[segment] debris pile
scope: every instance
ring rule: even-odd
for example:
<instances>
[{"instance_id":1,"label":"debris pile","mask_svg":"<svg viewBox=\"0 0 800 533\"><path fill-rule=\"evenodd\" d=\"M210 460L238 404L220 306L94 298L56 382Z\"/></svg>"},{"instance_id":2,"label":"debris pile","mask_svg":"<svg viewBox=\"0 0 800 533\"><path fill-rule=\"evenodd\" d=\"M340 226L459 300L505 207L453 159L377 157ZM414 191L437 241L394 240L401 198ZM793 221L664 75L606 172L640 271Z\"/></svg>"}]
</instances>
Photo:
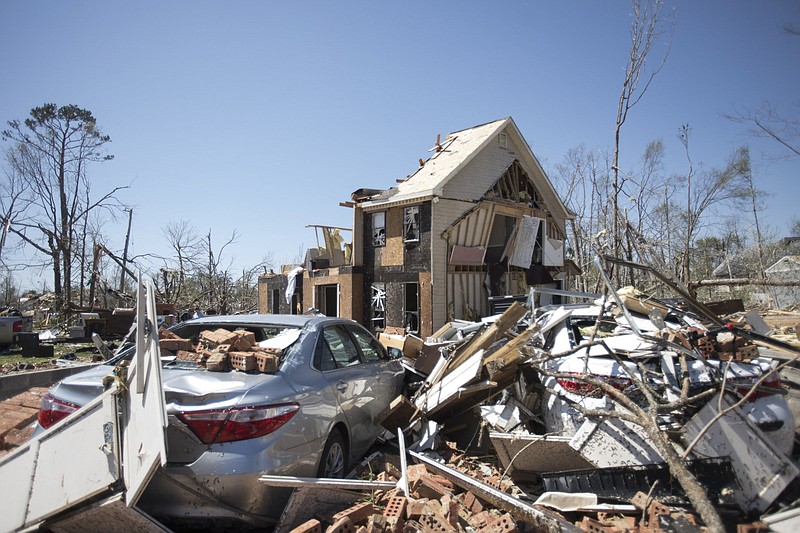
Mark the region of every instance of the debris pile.
<instances>
[{"instance_id":1,"label":"debris pile","mask_svg":"<svg viewBox=\"0 0 800 533\"><path fill-rule=\"evenodd\" d=\"M177 361L192 362L205 367L209 371L223 372L231 369L248 372L273 373L277 371L282 351L278 348L257 345L254 333L244 330L230 331L222 328L200 332L196 340L182 338L163 327L159 331L159 343L162 355L175 357Z\"/></svg>"},{"instance_id":2,"label":"debris pile","mask_svg":"<svg viewBox=\"0 0 800 533\"><path fill-rule=\"evenodd\" d=\"M515 302L500 317L480 323L453 321L420 344L413 338L410 343L396 332L379 337L386 346L400 349L409 380L406 392L392 402L381 423L392 434L399 430L413 443L410 449L434 455L452 452L452 444L443 447L442 440L461 434L457 447L497 459L500 478L513 486L515 502L535 501L544 505L557 494L590 494L593 504L556 507L572 523L587 531L657 530L666 527L696 529L697 522L717 529L750 522L788 506L797 490L789 487L800 471L791 458L795 437L795 422L786 403L786 389L779 372L796 363L800 348L757 333L756 319L720 322L719 318L696 314L630 290L621 295L612 291L605 299L597 295L593 302L532 309ZM443 511L436 516L445 526L410 528L415 531L444 530L482 529L468 520L457 528ZM506 527L513 531L519 526L512 520ZM447 494L460 503L458 492ZM411 492L409 502L422 496Z\"/></svg>"}]
</instances>

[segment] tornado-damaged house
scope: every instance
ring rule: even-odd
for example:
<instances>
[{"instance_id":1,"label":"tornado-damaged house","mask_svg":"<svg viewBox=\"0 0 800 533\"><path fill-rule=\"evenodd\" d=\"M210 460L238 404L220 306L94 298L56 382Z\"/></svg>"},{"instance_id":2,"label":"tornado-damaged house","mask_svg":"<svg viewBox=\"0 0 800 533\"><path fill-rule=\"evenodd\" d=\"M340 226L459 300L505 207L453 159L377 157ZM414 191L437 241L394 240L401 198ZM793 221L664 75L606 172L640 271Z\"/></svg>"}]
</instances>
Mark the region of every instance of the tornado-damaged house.
<instances>
[{"instance_id":1,"label":"tornado-damaged house","mask_svg":"<svg viewBox=\"0 0 800 533\"><path fill-rule=\"evenodd\" d=\"M429 160L419 160L419 169L390 189L358 189L344 205L353 209L352 243L344 243L345 228L314 226L320 246L308 251L304 271L261 277L260 282L260 312L292 312L314 308L327 315L352 318L376 332L400 329L424 338L451 320L475 320L495 313L493 306L509 295L527 294L530 286L562 288L571 272L564 259L565 223L571 216L511 117L438 137Z\"/></svg>"}]
</instances>

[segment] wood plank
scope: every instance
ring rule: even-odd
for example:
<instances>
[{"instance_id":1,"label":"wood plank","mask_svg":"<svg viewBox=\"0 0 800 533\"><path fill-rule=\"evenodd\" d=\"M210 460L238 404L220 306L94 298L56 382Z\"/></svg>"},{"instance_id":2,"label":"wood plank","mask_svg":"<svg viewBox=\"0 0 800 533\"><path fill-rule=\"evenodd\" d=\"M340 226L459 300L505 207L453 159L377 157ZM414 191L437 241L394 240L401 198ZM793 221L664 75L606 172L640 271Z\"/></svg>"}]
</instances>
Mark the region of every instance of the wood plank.
<instances>
[{"instance_id":1,"label":"wood plank","mask_svg":"<svg viewBox=\"0 0 800 533\"><path fill-rule=\"evenodd\" d=\"M448 368L448 372L453 370L463 363L478 351L487 349L498 340L502 337L524 316L527 311L526 307L518 302L514 302L498 319L482 332L477 335L479 336L458 351L456 356Z\"/></svg>"}]
</instances>

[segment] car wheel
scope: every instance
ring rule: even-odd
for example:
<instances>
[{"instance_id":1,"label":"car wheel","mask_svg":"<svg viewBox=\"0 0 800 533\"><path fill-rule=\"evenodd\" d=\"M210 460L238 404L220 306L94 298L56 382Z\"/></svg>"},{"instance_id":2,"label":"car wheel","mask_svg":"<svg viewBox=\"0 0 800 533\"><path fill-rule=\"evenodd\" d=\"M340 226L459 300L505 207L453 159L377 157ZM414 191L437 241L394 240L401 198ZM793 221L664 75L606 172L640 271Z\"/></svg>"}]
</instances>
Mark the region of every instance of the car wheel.
<instances>
[{"instance_id":1,"label":"car wheel","mask_svg":"<svg viewBox=\"0 0 800 533\"><path fill-rule=\"evenodd\" d=\"M339 430L334 429L330 435L323 450L322 456L318 472L318 477L337 478L343 478L347 472L347 458L344 438Z\"/></svg>"}]
</instances>

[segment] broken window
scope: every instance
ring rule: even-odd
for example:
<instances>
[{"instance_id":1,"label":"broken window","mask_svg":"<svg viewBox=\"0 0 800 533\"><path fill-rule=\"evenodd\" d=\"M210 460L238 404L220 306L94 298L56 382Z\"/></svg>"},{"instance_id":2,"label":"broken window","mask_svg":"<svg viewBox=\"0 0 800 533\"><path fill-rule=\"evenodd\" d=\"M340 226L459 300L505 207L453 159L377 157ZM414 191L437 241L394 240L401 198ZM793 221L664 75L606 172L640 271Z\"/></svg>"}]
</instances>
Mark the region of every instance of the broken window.
<instances>
[{"instance_id":1,"label":"broken window","mask_svg":"<svg viewBox=\"0 0 800 533\"><path fill-rule=\"evenodd\" d=\"M385 212L381 211L381 212L372 213L372 242L373 246L385 246L386 233L385 232Z\"/></svg>"},{"instance_id":2,"label":"broken window","mask_svg":"<svg viewBox=\"0 0 800 533\"><path fill-rule=\"evenodd\" d=\"M404 242L418 242L420 238L419 219L419 206L412 206L404 208L404 220L403 224L404 234Z\"/></svg>"},{"instance_id":3,"label":"broken window","mask_svg":"<svg viewBox=\"0 0 800 533\"><path fill-rule=\"evenodd\" d=\"M385 328L385 318L386 296L385 286L384 283L374 283L371 287L371 314L372 312L371 322L373 331L383 331Z\"/></svg>"},{"instance_id":4,"label":"broken window","mask_svg":"<svg viewBox=\"0 0 800 533\"><path fill-rule=\"evenodd\" d=\"M418 333L419 329L419 284L414 282L404 284L405 299L404 312L404 326L407 333Z\"/></svg>"}]
</instances>

